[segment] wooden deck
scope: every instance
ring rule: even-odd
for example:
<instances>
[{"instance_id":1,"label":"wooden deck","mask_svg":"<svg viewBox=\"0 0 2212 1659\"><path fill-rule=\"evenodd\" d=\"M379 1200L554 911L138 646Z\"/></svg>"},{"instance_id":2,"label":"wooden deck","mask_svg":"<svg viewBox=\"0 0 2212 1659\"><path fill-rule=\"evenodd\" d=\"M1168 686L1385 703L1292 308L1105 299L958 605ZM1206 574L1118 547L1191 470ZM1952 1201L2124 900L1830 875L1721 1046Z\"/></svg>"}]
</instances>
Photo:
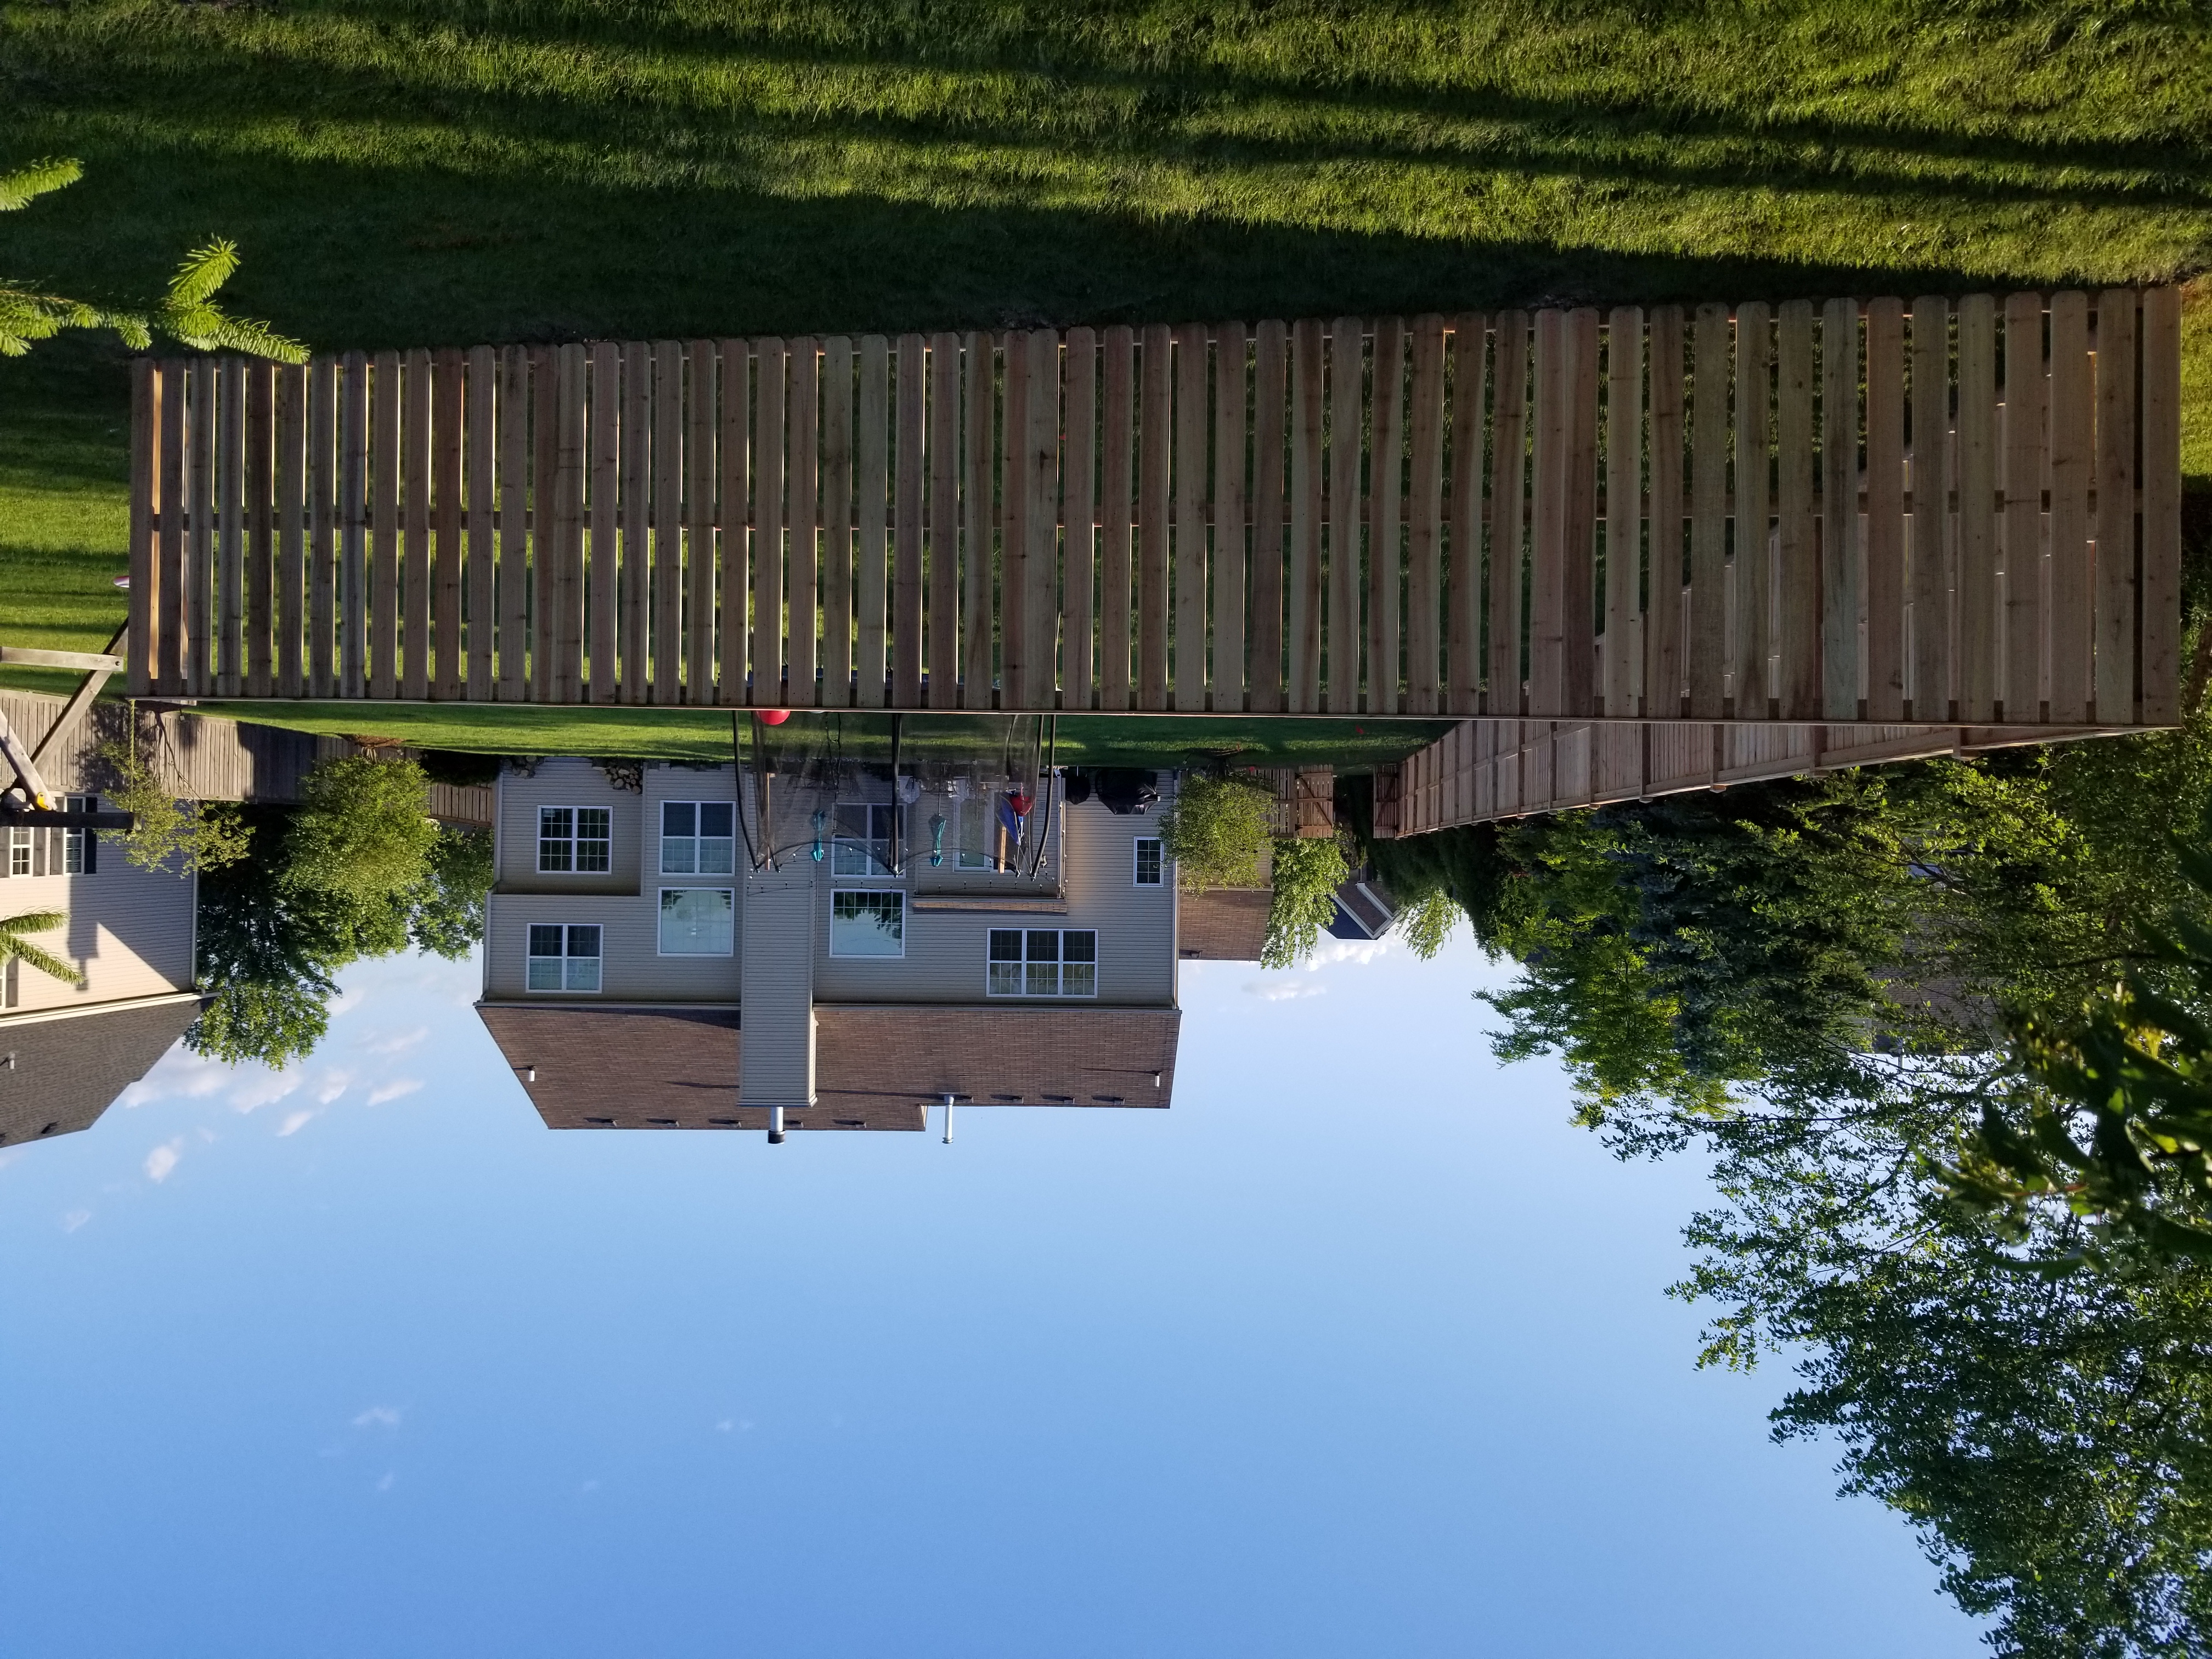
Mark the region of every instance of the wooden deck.
<instances>
[{"instance_id":1,"label":"wooden deck","mask_svg":"<svg viewBox=\"0 0 2212 1659\"><path fill-rule=\"evenodd\" d=\"M2179 610L2179 295L2171 289L1894 299L981 333L612 343L354 353L295 368L222 357L140 362L135 378L131 683L139 695L893 708L1448 714L1546 721L1642 720L2119 729L2174 721Z\"/></svg>"}]
</instances>

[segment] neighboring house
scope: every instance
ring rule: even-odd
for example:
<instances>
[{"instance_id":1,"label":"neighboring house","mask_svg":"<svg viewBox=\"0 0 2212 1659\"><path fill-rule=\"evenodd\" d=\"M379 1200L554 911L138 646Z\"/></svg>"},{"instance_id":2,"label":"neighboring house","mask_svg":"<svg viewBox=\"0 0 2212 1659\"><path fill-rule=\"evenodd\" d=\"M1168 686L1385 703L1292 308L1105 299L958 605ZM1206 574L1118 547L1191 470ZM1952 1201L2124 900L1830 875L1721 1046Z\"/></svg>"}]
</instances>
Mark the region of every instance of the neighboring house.
<instances>
[{"instance_id":1,"label":"neighboring house","mask_svg":"<svg viewBox=\"0 0 2212 1659\"><path fill-rule=\"evenodd\" d=\"M748 844L760 837L753 781L729 767L659 764L611 772L585 759L555 759L500 779L495 814L496 884L488 902L482 1018L549 1126L558 1127L922 1128L927 1107L949 1097L987 1104L1165 1107L1170 1103L1180 1015L1176 997L1177 891L1151 816L1117 816L1098 803L1034 802L1015 869L1002 869L993 792L939 781L902 804L887 770L850 769L841 784L775 781L776 823L800 827L768 869L754 870Z\"/></svg>"},{"instance_id":2,"label":"neighboring house","mask_svg":"<svg viewBox=\"0 0 2212 1659\"><path fill-rule=\"evenodd\" d=\"M0 826L0 916L58 909L69 914L67 927L33 940L76 964L84 976L82 985L64 983L12 959L0 970L0 1146L85 1129L169 1048L198 1016L201 1002L194 986L196 878L166 870L147 871L129 863L90 830ZM90 806L93 797L71 797L72 805Z\"/></svg>"}]
</instances>

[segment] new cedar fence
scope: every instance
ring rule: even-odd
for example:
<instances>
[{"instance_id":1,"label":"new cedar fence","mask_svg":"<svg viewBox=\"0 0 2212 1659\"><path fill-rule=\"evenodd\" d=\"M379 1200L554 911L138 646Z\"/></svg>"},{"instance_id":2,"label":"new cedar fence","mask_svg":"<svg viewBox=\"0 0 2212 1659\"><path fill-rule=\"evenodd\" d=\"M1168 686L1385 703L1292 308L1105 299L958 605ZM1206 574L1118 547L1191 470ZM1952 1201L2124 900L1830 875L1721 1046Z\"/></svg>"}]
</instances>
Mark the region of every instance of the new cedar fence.
<instances>
[{"instance_id":1,"label":"new cedar fence","mask_svg":"<svg viewBox=\"0 0 2212 1659\"><path fill-rule=\"evenodd\" d=\"M2173 723L2179 626L2179 297L2172 289L1526 313L985 334L572 344L348 355L295 368L225 357L139 362L136 378L130 681L139 695L896 708L1453 714L1501 720L1995 724L2055 732Z\"/></svg>"}]
</instances>

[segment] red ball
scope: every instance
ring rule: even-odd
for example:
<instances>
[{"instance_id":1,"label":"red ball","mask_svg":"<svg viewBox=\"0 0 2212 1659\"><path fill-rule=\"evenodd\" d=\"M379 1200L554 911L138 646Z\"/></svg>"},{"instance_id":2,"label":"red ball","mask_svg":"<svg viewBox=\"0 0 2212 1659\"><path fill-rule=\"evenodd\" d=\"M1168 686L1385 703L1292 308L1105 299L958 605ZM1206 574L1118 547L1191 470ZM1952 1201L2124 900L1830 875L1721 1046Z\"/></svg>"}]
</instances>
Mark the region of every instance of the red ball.
<instances>
[{"instance_id":1,"label":"red ball","mask_svg":"<svg viewBox=\"0 0 2212 1659\"><path fill-rule=\"evenodd\" d=\"M779 726L786 722L790 717L790 711L782 709L759 710L758 717L764 725Z\"/></svg>"}]
</instances>

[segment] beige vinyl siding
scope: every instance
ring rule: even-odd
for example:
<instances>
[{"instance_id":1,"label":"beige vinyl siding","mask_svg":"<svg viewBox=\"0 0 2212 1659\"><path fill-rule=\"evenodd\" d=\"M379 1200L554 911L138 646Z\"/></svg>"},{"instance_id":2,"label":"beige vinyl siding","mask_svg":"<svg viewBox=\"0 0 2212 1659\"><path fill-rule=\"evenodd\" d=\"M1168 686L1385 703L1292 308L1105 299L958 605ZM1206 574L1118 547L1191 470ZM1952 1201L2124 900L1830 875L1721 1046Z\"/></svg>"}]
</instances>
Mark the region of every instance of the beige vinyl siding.
<instances>
[{"instance_id":1,"label":"beige vinyl siding","mask_svg":"<svg viewBox=\"0 0 2212 1659\"><path fill-rule=\"evenodd\" d=\"M1138 836L1158 835L1158 816L1117 817L1094 801L1062 811L1061 845L1068 909L1065 915L915 909L909 883L833 879L824 870L817 876L816 1001L822 1003L971 1003L985 1000L988 933L994 926L1095 929L1097 934L1098 993L1097 999L1068 1000L1094 1006L1173 1006L1175 999L1175 891L1172 873L1160 888L1136 888L1133 884L1133 844ZM830 893L840 887L908 889L903 959L830 957L828 940ZM1036 1006L1021 999L1004 999L1006 1003Z\"/></svg>"},{"instance_id":2,"label":"beige vinyl siding","mask_svg":"<svg viewBox=\"0 0 2212 1659\"><path fill-rule=\"evenodd\" d=\"M649 889L660 885L733 885L738 876L659 875L661 805L665 801L736 801L735 773L731 766L686 766L649 764L643 774L643 795L640 811L643 830L641 852L643 885ZM745 841L741 834L734 839L732 862L735 872L741 873L748 862Z\"/></svg>"},{"instance_id":3,"label":"beige vinyl siding","mask_svg":"<svg viewBox=\"0 0 2212 1659\"><path fill-rule=\"evenodd\" d=\"M816 922L811 901L811 860L773 872L755 873L744 887L743 906L750 955L744 959L741 977L744 1035L740 1054L740 1102L750 1104L810 1104L815 1097L815 1049L810 966Z\"/></svg>"},{"instance_id":4,"label":"beige vinyl siding","mask_svg":"<svg viewBox=\"0 0 2212 1659\"><path fill-rule=\"evenodd\" d=\"M740 994L739 955L663 957L659 954L659 894L657 885L640 895L496 893L488 901L484 990L488 997L550 1001L736 1002ZM526 963L530 923L599 924L602 929L602 983L599 994L527 993ZM733 927L742 935L742 908Z\"/></svg>"},{"instance_id":5,"label":"beige vinyl siding","mask_svg":"<svg viewBox=\"0 0 2212 1659\"><path fill-rule=\"evenodd\" d=\"M559 757L544 760L532 775L506 769L497 781L499 890L503 893L576 894L639 894L644 812L639 794L613 788L600 768L581 758ZM538 869L539 808L545 806L605 806L611 812L611 869L605 873L541 873Z\"/></svg>"},{"instance_id":6,"label":"beige vinyl siding","mask_svg":"<svg viewBox=\"0 0 2212 1659\"><path fill-rule=\"evenodd\" d=\"M191 989L193 983L197 880L166 870L147 871L130 863L111 838L97 848L97 872L89 876L50 874L0 878L0 916L54 909L68 913L67 926L31 941L77 964L88 978L80 989L13 962L0 970L0 1006L15 1012L76 1007Z\"/></svg>"}]
</instances>

